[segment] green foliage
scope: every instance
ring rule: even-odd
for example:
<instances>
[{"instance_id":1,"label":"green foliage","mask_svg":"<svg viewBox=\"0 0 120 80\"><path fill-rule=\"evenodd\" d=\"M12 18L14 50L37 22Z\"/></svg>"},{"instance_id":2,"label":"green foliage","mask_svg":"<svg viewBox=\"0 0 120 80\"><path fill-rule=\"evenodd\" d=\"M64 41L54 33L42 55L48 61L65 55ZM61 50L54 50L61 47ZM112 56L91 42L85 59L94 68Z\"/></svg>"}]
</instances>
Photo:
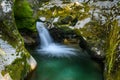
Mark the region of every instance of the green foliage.
<instances>
[{"instance_id":1,"label":"green foliage","mask_svg":"<svg viewBox=\"0 0 120 80\"><path fill-rule=\"evenodd\" d=\"M112 72L114 71L114 67L117 55L117 50L116 50L118 46L118 45L120 42L120 35L119 37L120 30L120 26L118 26L118 22L119 21L115 20L110 24L112 25L111 30L109 34L109 38L108 36L106 46L107 47L106 52L106 64L107 62L106 66L107 68L106 74L107 80L113 80L108 78L113 78L113 75L110 74L114 74ZM116 71L115 72L116 74Z\"/></svg>"},{"instance_id":2,"label":"green foliage","mask_svg":"<svg viewBox=\"0 0 120 80\"><path fill-rule=\"evenodd\" d=\"M106 36L107 30L105 29L105 25L100 23L99 24L100 20L91 20L91 21L84 26L84 27L79 29L81 33L81 35L85 37L87 40L87 41L89 44L90 45L93 47L96 47L100 49L100 47L103 51L104 49L104 44L105 46L104 39L105 41L107 34Z\"/></svg>"},{"instance_id":3,"label":"green foliage","mask_svg":"<svg viewBox=\"0 0 120 80\"><path fill-rule=\"evenodd\" d=\"M35 29L35 19L33 17L33 11L30 6L27 0L16 0L14 3L14 13L16 24L19 29L23 28L32 29L30 30Z\"/></svg>"}]
</instances>

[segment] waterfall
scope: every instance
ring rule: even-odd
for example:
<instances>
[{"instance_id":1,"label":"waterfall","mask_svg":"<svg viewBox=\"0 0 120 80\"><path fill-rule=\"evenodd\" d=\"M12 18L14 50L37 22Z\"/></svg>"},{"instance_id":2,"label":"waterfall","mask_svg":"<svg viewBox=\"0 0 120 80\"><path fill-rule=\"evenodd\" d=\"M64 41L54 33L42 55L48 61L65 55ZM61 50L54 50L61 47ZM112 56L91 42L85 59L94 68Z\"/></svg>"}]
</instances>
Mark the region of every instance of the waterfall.
<instances>
[{"instance_id":1,"label":"waterfall","mask_svg":"<svg viewBox=\"0 0 120 80\"><path fill-rule=\"evenodd\" d=\"M52 42L53 44L53 41L49 33L45 27L45 25L41 22L37 22L36 25L38 26L36 26L39 33L40 40L41 44L41 48L42 48L49 46Z\"/></svg>"},{"instance_id":2,"label":"waterfall","mask_svg":"<svg viewBox=\"0 0 120 80\"><path fill-rule=\"evenodd\" d=\"M75 53L76 49L68 47L67 46L54 43L49 33L44 24L45 23L39 22L37 22L36 25L37 30L39 34L40 40L40 44L41 42L40 47L40 48L36 50L41 54L50 56L63 57L65 56L68 57L71 55L77 55Z\"/></svg>"}]
</instances>

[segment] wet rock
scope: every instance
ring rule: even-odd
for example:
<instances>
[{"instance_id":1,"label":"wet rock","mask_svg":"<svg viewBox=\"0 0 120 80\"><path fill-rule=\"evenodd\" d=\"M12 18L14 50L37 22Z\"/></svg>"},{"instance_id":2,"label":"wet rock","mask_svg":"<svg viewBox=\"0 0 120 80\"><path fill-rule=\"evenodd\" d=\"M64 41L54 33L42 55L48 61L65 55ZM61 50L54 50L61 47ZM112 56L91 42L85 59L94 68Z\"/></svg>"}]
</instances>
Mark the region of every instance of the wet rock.
<instances>
[{"instance_id":1,"label":"wet rock","mask_svg":"<svg viewBox=\"0 0 120 80\"><path fill-rule=\"evenodd\" d=\"M37 46L39 43L39 38L37 33L33 31L26 29L21 29L19 30L21 35L22 35L24 42L26 46Z\"/></svg>"},{"instance_id":2,"label":"wet rock","mask_svg":"<svg viewBox=\"0 0 120 80\"><path fill-rule=\"evenodd\" d=\"M52 28L49 30L51 35L53 39L54 40L58 42L62 42L64 38L64 34L62 30L58 28Z\"/></svg>"}]
</instances>

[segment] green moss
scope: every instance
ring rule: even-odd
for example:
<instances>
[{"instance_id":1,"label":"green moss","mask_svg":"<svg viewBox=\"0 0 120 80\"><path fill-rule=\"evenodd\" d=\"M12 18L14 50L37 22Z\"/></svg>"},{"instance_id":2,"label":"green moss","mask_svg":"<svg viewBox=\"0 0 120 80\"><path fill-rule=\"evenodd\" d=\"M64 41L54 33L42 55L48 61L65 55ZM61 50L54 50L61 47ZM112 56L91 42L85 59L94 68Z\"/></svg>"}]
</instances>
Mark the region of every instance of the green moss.
<instances>
[{"instance_id":1,"label":"green moss","mask_svg":"<svg viewBox=\"0 0 120 80\"><path fill-rule=\"evenodd\" d=\"M2 33L2 39L6 41L11 45L14 47L16 47L16 45L23 45L23 40L20 35L16 28L16 26L14 22L14 21L9 22L9 20L4 20L4 21L0 23L0 31L2 31L1 35ZM19 37L19 38L18 39L18 37Z\"/></svg>"},{"instance_id":2,"label":"green moss","mask_svg":"<svg viewBox=\"0 0 120 80\"><path fill-rule=\"evenodd\" d=\"M90 7L89 6L84 4L84 7L76 4L74 3L68 3L70 4L66 4L66 6L60 7L61 6L56 6L56 5L50 8L44 8L43 6L43 10L42 8L38 13L38 15L45 17L47 20L50 20L56 17L59 17L58 23L54 23L60 25L64 24L68 24L70 26L74 26L77 22L78 20L82 20L88 17L89 17L89 13ZM84 12L81 10L86 10Z\"/></svg>"},{"instance_id":3,"label":"green moss","mask_svg":"<svg viewBox=\"0 0 120 80\"><path fill-rule=\"evenodd\" d=\"M3 76L7 73L5 70L2 70L1 73Z\"/></svg>"},{"instance_id":4,"label":"green moss","mask_svg":"<svg viewBox=\"0 0 120 80\"><path fill-rule=\"evenodd\" d=\"M33 13L32 9L30 8L29 3L25 0L16 0L14 4L15 4L14 7L15 16L17 17L21 17L19 18L23 17L27 17L31 18Z\"/></svg>"},{"instance_id":5,"label":"green moss","mask_svg":"<svg viewBox=\"0 0 120 80\"><path fill-rule=\"evenodd\" d=\"M15 46L19 47L16 49L16 56L20 55L18 54L21 53L20 57L21 55L21 58L16 58L18 59L14 60L15 61L11 63L13 64L11 64L7 66L6 66L4 70L1 71L3 72L1 72L3 76L7 73L9 73L12 79L15 80L23 80L23 79L27 74L30 70L30 67L26 60L30 58L30 55L24 47L24 45L19 44L21 45L15 44L18 42L16 41L13 42L13 41L11 43L11 39L11 38L9 38L7 35L6 38L4 36L5 39L10 39L9 41L10 41L11 44L12 43L12 46L14 42Z\"/></svg>"},{"instance_id":6,"label":"green moss","mask_svg":"<svg viewBox=\"0 0 120 80\"><path fill-rule=\"evenodd\" d=\"M10 75L13 80L24 80L25 75L26 76L30 69L30 67L27 62L26 59L25 55L23 58L18 58L10 65L6 66L5 70L2 71L3 76L5 73L9 73Z\"/></svg>"},{"instance_id":7,"label":"green moss","mask_svg":"<svg viewBox=\"0 0 120 80\"><path fill-rule=\"evenodd\" d=\"M14 4L14 13L16 24L19 29L24 28L26 28L31 30L35 30L35 19L33 17L33 11L31 7L30 6L30 5L27 0L16 0Z\"/></svg>"},{"instance_id":8,"label":"green moss","mask_svg":"<svg viewBox=\"0 0 120 80\"><path fill-rule=\"evenodd\" d=\"M74 31L77 36L81 36L81 32L80 29L74 29Z\"/></svg>"},{"instance_id":9,"label":"green moss","mask_svg":"<svg viewBox=\"0 0 120 80\"><path fill-rule=\"evenodd\" d=\"M64 34L68 35L69 34L73 34L74 32L71 28L67 27L59 27L60 30L63 31Z\"/></svg>"}]
</instances>

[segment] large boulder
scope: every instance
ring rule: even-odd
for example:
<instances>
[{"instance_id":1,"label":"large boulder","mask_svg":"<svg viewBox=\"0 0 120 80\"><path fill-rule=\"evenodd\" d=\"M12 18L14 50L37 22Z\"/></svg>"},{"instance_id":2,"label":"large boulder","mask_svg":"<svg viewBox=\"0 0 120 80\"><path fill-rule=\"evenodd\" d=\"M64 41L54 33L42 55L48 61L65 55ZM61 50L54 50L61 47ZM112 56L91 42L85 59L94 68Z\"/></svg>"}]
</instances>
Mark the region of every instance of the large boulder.
<instances>
[{"instance_id":1,"label":"large boulder","mask_svg":"<svg viewBox=\"0 0 120 80\"><path fill-rule=\"evenodd\" d=\"M14 16L14 8L13 10L14 6L15 0L1 0L0 3L0 18L1 16L0 21L0 80L23 80L27 75L30 71L34 69L36 65L36 62L33 58L28 52L25 48L24 46L24 42L22 38L17 29Z\"/></svg>"}]
</instances>

